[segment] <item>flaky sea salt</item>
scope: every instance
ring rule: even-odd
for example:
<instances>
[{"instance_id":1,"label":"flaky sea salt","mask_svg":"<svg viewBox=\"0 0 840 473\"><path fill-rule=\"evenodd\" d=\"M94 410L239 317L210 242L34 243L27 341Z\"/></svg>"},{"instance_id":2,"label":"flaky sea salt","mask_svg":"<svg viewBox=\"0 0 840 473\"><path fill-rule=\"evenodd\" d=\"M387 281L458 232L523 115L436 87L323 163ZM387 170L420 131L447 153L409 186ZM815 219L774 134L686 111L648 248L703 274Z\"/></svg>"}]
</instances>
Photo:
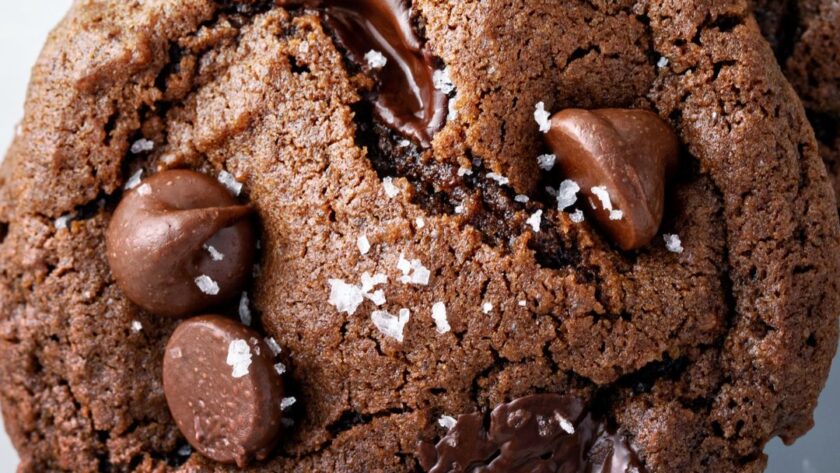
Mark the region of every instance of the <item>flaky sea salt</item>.
<instances>
[{"instance_id":1,"label":"flaky sea salt","mask_svg":"<svg viewBox=\"0 0 840 473\"><path fill-rule=\"evenodd\" d=\"M393 183L393 177L385 177L382 182L383 182L383 186L386 196L390 198L394 198L398 195L400 191L398 187Z\"/></svg>"},{"instance_id":2,"label":"flaky sea salt","mask_svg":"<svg viewBox=\"0 0 840 473\"><path fill-rule=\"evenodd\" d=\"M495 181L500 185L507 185L509 184L509 180L508 178L496 173L488 173L486 177Z\"/></svg>"},{"instance_id":3,"label":"flaky sea salt","mask_svg":"<svg viewBox=\"0 0 840 473\"><path fill-rule=\"evenodd\" d=\"M473 173L474 172L470 169L465 167L459 167L457 174L460 178L466 175L472 175Z\"/></svg>"},{"instance_id":4,"label":"flaky sea salt","mask_svg":"<svg viewBox=\"0 0 840 473\"><path fill-rule=\"evenodd\" d=\"M220 289L216 281L206 275L202 275L194 279L195 283L200 291L208 295L216 295L219 293Z\"/></svg>"},{"instance_id":5,"label":"flaky sea salt","mask_svg":"<svg viewBox=\"0 0 840 473\"><path fill-rule=\"evenodd\" d=\"M353 315L364 300L364 294L361 288L355 285L348 284L342 280L338 279L330 279L328 282L331 288L328 302L335 306L338 311Z\"/></svg>"},{"instance_id":6,"label":"flaky sea salt","mask_svg":"<svg viewBox=\"0 0 840 473\"><path fill-rule=\"evenodd\" d=\"M243 184L236 179L233 175L226 171L222 170L219 174L217 180L222 184L233 194L236 196L240 195L243 188Z\"/></svg>"},{"instance_id":7,"label":"flaky sea salt","mask_svg":"<svg viewBox=\"0 0 840 473\"><path fill-rule=\"evenodd\" d=\"M519 299L518 304L521 307L525 307L527 306L527 302L524 300L520 300Z\"/></svg>"},{"instance_id":8,"label":"flaky sea salt","mask_svg":"<svg viewBox=\"0 0 840 473\"><path fill-rule=\"evenodd\" d=\"M580 186L575 181L568 179L562 181L557 191L556 197L558 202L558 209L563 210L575 204L577 200L577 194L580 190Z\"/></svg>"},{"instance_id":9,"label":"flaky sea salt","mask_svg":"<svg viewBox=\"0 0 840 473\"><path fill-rule=\"evenodd\" d=\"M252 357L250 347L246 340L239 339L231 342L228 349L228 353L226 363L233 368L232 373L232 378L241 378L245 376L249 373L249 368L252 362Z\"/></svg>"},{"instance_id":10,"label":"flaky sea salt","mask_svg":"<svg viewBox=\"0 0 840 473\"><path fill-rule=\"evenodd\" d=\"M372 291L377 285L386 284L388 280L387 275L381 274L376 274L372 276L366 271L362 276L362 280L361 289L364 297L373 302L377 306L383 306L387 301L383 290L379 289L379 290Z\"/></svg>"},{"instance_id":11,"label":"flaky sea salt","mask_svg":"<svg viewBox=\"0 0 840 473\"><path fill-rule=\"evenodd\" d=\"M272 337L268 337L264 339L264 340L267 346L268 346L272 353L275 357L279 355L282 351L280 346L276 340Z\"/></svg>"},{"instance_id":12,"label":"flaky sea salt","mask_svg":"<svg viewBox=\"0 0 840 473\"><path fill-rule=\"evenodd\" d=\"M380 69L384 67L387 63L387 59L381 52L374 50L369 50L365 55L365 59L368 65L372 69Z\"/></svg>"},{"instance_id":13,"label":"flaky sea salt","mask_svg":"<svg viewBox=\"0 0 840 473\"><path fill-rule=\"evenodd\" d=\"M538 209L535 213L530 216L526 223L531 226L534 232L539 232L540 230L541 223L543 211Z\"/></svg>"},{"instance_id":14,"label":"flaky sea salt","mask_svg":"<svg viewBox=\"0 0 840 473\"><path fill-rule=\"evenodd\" d=\"M573 223L580 223L584 221L584 215L582 210L578 209L574 212L570 214L570 218Z\"/></svg>"},{"instance_id":15,"label":"flaky sea salt","mask_svg":"<svg viewBox=\"0 0 840 473\"><path fill-rule=\"evenodd\" d=\"M126 182L124 186L124 190L129 190L134 188L140 185L142 179L143 171L144 170L140 169L135 172Z\"/></svg>"},{"instance_id":16,"label":"flaky sea salt","mask_svg":"<svg viewBox=\"0 0 840 473\"><path fill-rule=\"evenodd\" d=\"M526 195L519 194L514 197L514 201L521 203L528 203L531 199Z\"/></svg>"},{"instance_id":17,"label":"flaky sea salt","mask_svg":"<svg viewBox=\"0 0 840 473\"><path fill-rule=\"evenodd\" d=\"M428 285L431 273L421 262L419 259L407 260L402 253L397 263L397 267L403 274L399 280L404 284Z\"/></svg>"},{"instance_id":18,"label":"flaky sea salt","mask_svg":"<svg viewBox=\"0 0 840 473\"><path fill-rule=\"evenodd\" d=\"M404 308L399 311L399 315L395 316L385 311L373 311L371 315L371 319L374 325L382 334L399 342L402 343L404 339L404 329L410 318L410 311Z\"/></svg>"},{"instance_id":19,"label":"flaky sea salt","mask_svg":"<svg viewBox=\"0 0 840 473\"><path fill-rule=\"evenodd\" d=\"M609 212L609 220L621 220L623 217L623 211L616 209L614 209L612 204L608 189L604 186L595 186L591 188L592 194L596 196L600 202L603 209Z\"/></svg>"},{"instance_id":20,"label":"flaky sea salt","mask_svg":"<svg viewBox=\"0 0 840 473\"><path fill-rule=\"evenodd\" d=\"M247 326L251 326L253 319L252 314L250 308L250 301L247 292L243 292L241 295L238 307L238 314L242 323Z\"/></svg>"},{"instance_id":21,"label":"flaky sea salt","mask_svg":"<svg viewBox=\"0 0 840 473\"><path fill-rule=\"evenodd\" d=\"M419 229L423 229L425 226L425 220L421 217L417 217L415 220L415 224L418 230Z\"/></svg>"},{"instance_id":22,"label":"flaky sea salt","mask_svg":"<svg viewBox=\"0 0 840 473\"><path fill-rule=\"evenodd\" d=\"M432 317L436 325L436 329L439 334L444 334L451 331L451 327L448 321L447 316L447 312L444 302L436 302L432 307Z\"/></svg>"},{"instance_id":23,"label":"flaky sea salt","mask_svg":"<svg viewBox=\"0 0 840 473\"><path fill-rule=\"evenodd\" d=\"M455 206L454 210L455 214L461 215L462 214L465 212L465 208L463 204L458 204L460 205Z\"/></svg>"},{"instance_id":24,"label":"flaky sea salt","mask_svg":"<svg viewBox=\"0 0 840 473\"><path fill-rule=\"evenodd\" d=\"M670 252L677 253L682 253L684 250L679 235L675 234L664 234L663 237L666 247Z\"/></svg>"},{"instance_id":25,"label":"flaky sea salt","mask_svg":"<svg viewBox=\"0 0 840 473\"><path fill-rule=\"evenodd\" d=\"M456 419L450 416L444 415L439 418L438 423L441 427L450 430L455 427L456 423Z\"/></svg>"},{"instance_id":26,"label":"flaky sea salt","mask_svg":"<svg viewBox=\"0 0 840 473\"><path fill-rule=\"evenodd\" d=\"M131 322L131 328L132 332L137 333L143 330L143 326L141 322L136 320L135 320Z\"/></svg>"},{"instance_id":27,"label":"flaky sea salt","mask_svg":"<svg viewBox=\"0 0 840 473\"><path fill-rule=\"evenodd\" d=\"M570 435L574 435L575 431L574 425L567 419L558 413L555 413L555 419L558 423L563 431Z\"/></svg>"},{"instance_id":28,"label":"flaky sea salt","mask_svg":"<svg viewBox=\"0 0 840 473\"><path fill-rule=\"evenodd\" d=\"M54 221L54 227L59 230L67 229L70 221L77 215L75 213L72 213L61 216Z\"/></svg>"},{"instance_id":29,"label":"flaky sea salt","mask_svg":"<svg viewBox=\"0 0 840 473\"><path fill-rule=\"evenodd\" d=\"M459 113L457 106L458 95L454 98L449 100L448 105L447 122L455 121L458 117Z\"/></svg>"},{"instance_id":30,"label":"flaky sea salt","mask_svg":"<svg viewBox=\"0 0 840 473\"><path fill-rule=\"evenodd\" d=\"M482 306L482 310L484 314L488 314L492 311L494 307L492 303L490 302L485 302Z\"/></svg>"},{"instance_id":31,"label":"flaky sea salt","mask_svg":"<svg viewBox=\"0 0 840 473\"><path fill-rule=\"evenodd\" d=\"M454 91L455 87L450 77L448 68L441 70L436 70L433 74L433 82L435 89L436 89L447 95Z\"/></svg>"},{"instance_id":32,"label":"flaky sea salt","mask_svg":"<svg viewBox=\"0 0 840 473\"><path fill-rule=\"evenodd\" d=\"M140 195L142 196L146 196L151 194L152 190L151 186L148 184L141 184L136 188L136 192Z\"/></svg>"},{"instance_id":33,"label":"flaky sea salt","mask_svg":"<svg viewBox=\"0 0 840 473\"><path fill-rule=\"evenodd\" d=\"M405 148L411 145L411 143L409 140L403 139L398 142L397 145L400 148Z\"/></svg>"},{"instance_id":34,"label":"flaky sea salt","mask_svg":"<svg viewBox=\"0 0 840 473\"><path fill-rule=\"evenodd\" d=\"M364 255L368 254L371 248L371 245L366 235L367 234L363 234L358 237L357 242L357 246L361 254Z\"/></svg>"},{"instance_id":35,"label":"flaky sea salt","mask_svg":"<svg viewBox=\"0 0 840 473\"><path fill-rule=\"evenodd\" d=\"M206 244L202 247L210 254L212 260L217 262L220 261L224 260L224 255L211 245Z\"/></svg>"},{"instance_id":36,"label":"flaky sea salt","mask_svg":"<svg viewBox=\"0 0 840 473\"><path fill-rule=\"evenodd\" d=\"M663 56L662 58L661 56L657 63L657 67L662 68L668 67L669 61L666 57Z\"/></svg>"},{"instance_id":37,"label":"flaky sea salt","mask_svg":"<svg viewBox=\"0 0 840 473\"><path fill-rule=\"evenodd\" d=\"M556 155L552 154L544 154L537 157L538 165L542 170L548 171L552 170L555 165L556 161Z\"/></svg>"},{"instance_id":38,"label":"flaky sea salt","mask_svg":"<svg viewBox=\"0 0 840 473\"><path fill-rule=\"evenodd\" d=\"M539 126L539 132L547 133L550 129L550 113L545 110L545 105L543 101L536 103L534 114L534 118Z\"/></svg>"},{"instance_id":39,"label":"flaky sea salt","mask_svg":"<svg viewBox=\"0 0 840 473\"><path fill-rule=\"evenodd\" d=\"M281 362L279 362L274 365L274 369L277 374L282 376L286 371L286 366Z\"/></svg>"},{"instance_id":40,"label":"flaky sea salt","mask_svg":"<svg viewBox=\"0 0 840 473\"><path fill-rule=\"evenodd\" d=\"M285 411L286 410L292 407L297 401L295 397L287 397L282 399L280 404L281 410Z\"/></svg>"},{"instance_id":41,"label":"flaky sea salt","mask_svg":"<svg viewBox=\"0 0 840 473\"><path fill-rule=\"evenodd\" d=\"M133 154L138 154L151 151L154 149L155 145L153 141L146 139L139 139L133 143L130 148L130 152Z\"/></svg>"}]
</instances>

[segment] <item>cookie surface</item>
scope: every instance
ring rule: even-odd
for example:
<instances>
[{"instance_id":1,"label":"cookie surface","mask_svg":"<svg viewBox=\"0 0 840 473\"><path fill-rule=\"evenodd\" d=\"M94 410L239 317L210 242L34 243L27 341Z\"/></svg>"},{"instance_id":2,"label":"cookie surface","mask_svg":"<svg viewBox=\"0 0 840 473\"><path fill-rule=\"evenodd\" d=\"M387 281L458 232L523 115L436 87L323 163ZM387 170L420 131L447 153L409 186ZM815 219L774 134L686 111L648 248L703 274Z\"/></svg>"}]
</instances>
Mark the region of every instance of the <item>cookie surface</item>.
<instances>
[{"instance_id":1,"label":"cookie surface","mask_svg":"<svg viewBox=\"0 0 840 473\"><path fill-rule=\"evenodd\" d=\"M254 471L418 471L417 442L443 438L442 417L485 412L528 395L550 392L574 397L609 418L649 471L759 472L764 469L763 444L776 434L789 441L806 432L837 343L839 227L835 199L805 116L745 2L687 0L682 2L414 1L413 26L453 80L450 117L426 151L379 124L364 99L372 81L338 49L317 9L275 7L273 2L97 0L77 3L51 37L34 71L25 119L0 172L0 390L6 426L21 455L23 471L224 471L231 469L189 452L167 408L162 385L163 348L178 322L142 311L123 296L108 268L105 231L129 176L185 167L216 177L224 170L238 178L261 223L260 259L249 294L258 327L284 347L294 423L273 455ZM542 190L562 177L541 170L537 157L546 151L533 112L540 101L552 113L567 108L640 108L655 111L675 128L682 144L681 170L670 182L661 234L679 235L683 252L670 251L662 237L637 252L621 252L589 221L575 222ZM365 273L383 293L383 306L368 298L349 308L331 289L364 286ZM542 210L537 232L528 221Z\"/></svg>"},{"instance_id":2,"label":"cookie surface","mask_svg":"<svg viewBox=\"0 0 840 473\"><path fill-rule=\"evenodd\" d=\"M820 152L833 179L835 192L840 192L840 3L829 0L760 0L755 2L756 14L761 28L773 47L785 73L804 103L820 144Z\"/></svg>"}]
</instances>

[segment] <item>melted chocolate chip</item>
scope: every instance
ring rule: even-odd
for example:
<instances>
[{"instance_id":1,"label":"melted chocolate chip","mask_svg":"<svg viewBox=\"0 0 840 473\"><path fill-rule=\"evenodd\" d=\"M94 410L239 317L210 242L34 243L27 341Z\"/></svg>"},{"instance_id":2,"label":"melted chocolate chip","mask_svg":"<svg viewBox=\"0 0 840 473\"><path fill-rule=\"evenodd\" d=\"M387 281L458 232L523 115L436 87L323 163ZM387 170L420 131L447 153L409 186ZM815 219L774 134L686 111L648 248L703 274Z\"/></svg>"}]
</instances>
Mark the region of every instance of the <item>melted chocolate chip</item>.
<instances>
[{"instance_id":1,"label":"melted chocolate chip","mask_svg":"<svg viewBox=\"0 0 840 473\"><path fill-rule=\"evenodd\" d=\"M649 111L637 110L605 109L593 111L570 109L555 114L551 119L551 127L546 136L549 145L557 157L557 166L566 177L576 182L589 202L584 208L607 234L624 250L638 249L649 243L657 233L663 217L666 178L675 171L679 150L678 140L672 129L657 115Z\"/></svg>"},{"instance_id":2,"label":"melted chocolate chip","mask_svg":"<svg viewBox=\"0 0 840 473\"><path fill-rule=\"evenodd\" d=\"M225 187L211 177L189 170L171 170L154 175L126 193L114 213L106 235L107 256L115 280L127 297L140 307L160 315L182 317L223 302L239 294L251 271L255 250L255 234L250 216L253 211L250 206L240 205Z\"/></svg>"},{"instance_id":3,"label":"melted chocolate chip","mask_svg":"<svg viewBox=\"0 0 840 473\"><path fill-rule=\"evenodd\" d=\"M478 413L460 416L452 429L435 445L425 442L419 443L418 458L422 467L429 473L471 473L477 471L488 473L643 473L645 469L627 440L605 422L597 419L585 409L581 401L576 398L551 394L543 394L524 397L497 407L490 415L489 428L485 428L485 417Z\"/></svg>"},{"instance_id":4,"label":"melted chocolate chip","mask_svg":"<svg viewBox=\"0 0 840 473\"><path fill-rule=\"evenodd\" d=\"M220 316L209 315L190 319L180 324L169 340L164 357L163 370L164 393L171 413L181 432L195 449L210 459L223 463L235 463L242 468L252 459L264 460L276 444L280 434L284 391L281 377L276 370L273 352L258 333L238 323Z\"/></svg>"},{"instance_id":5,"label":"melted chocolate chip","mask_svg":"<svg viewBox=\"0 0 840 473\"><path fill-rule=\"evenodd\" d=\"M446 95L435 88L433 77L435 69L433 56L423 48L423 44L412 29L410 9L406 0L276 0L280 6L303 6L321 8L340 45L345 49L356 64L363 65L377 79L378 85L372 100L377 117L398 132L414 139L425 147L429 146L433 135L444 123L448 100ZM385 61L377 60L377 53L382 55Z\"/></svg>"}]
</instances>

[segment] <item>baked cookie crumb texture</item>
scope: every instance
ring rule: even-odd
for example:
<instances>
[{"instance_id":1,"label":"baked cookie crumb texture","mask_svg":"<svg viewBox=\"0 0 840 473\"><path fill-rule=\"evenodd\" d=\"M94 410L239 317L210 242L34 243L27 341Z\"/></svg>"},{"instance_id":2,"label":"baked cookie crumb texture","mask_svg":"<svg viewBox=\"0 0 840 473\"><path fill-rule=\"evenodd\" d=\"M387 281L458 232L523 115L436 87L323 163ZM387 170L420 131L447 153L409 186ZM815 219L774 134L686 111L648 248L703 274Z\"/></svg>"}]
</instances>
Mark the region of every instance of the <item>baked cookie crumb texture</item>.
<instances>
[{"instance_id":1,"label":"baked cookie crumb texture","mask_svg":"<svg viewBox=\"0 0 840 473\"><path fill-rule=\"evenodd\" d=\"M435 91L424 95L427 75L413 92L419 104L437 104L407 121L386 112L390 91L382 88L393 52L373 48L361 56L320 1L78 1L52 34L33 72L25 119L0 170L0 394L6 426L21 456L21 471L228 471L249 463L253 471L440 472L451 458L503 472L532 465L556 472L610 464L625 471L761 472L766 464L762 446L775 435L789 442L807 431L837 343L839 226L834 197L804 111L779 70L747 3L739 1L634 2L449 1L379 2L411 11L399 22L413 74L429 73ZM155 189L175 169L189 169L217 179L234 197L211 201L235 222L253 213L258 242L236 262L257 261L248 275L207 274L191 275L178 313L207 310L238 317L179 320L165 313L176 290L164 278L131 280L131 265L109 264L110 248L130 249L138 268L149 266L133 243L146 227L132 219L147 218L144 200L121 216L117 208ZM570 180L561 145L545 141L561 110L638 109L656 113L680 138L676 170L669 156L635 168L665 178L664 185L637 184L638 193L653 189L645 216L662 217L654 239L620 241L625 205L605 187ZM191 403L204 386L215 386L220 395L209 409L250 428L245 453L219 440L214 452L193 450L202 435ZM240 269L224 257L254 237L246 228L223 244L202 246L198 264ZM243 397L223 381L230 375L281 404ZM466 438L477 448L469 452L446 446ZM201 364L180 364L187 352L197 353ZM535 445L547 452L537 459L522 453Z\"/></svg>"}]
</instances>

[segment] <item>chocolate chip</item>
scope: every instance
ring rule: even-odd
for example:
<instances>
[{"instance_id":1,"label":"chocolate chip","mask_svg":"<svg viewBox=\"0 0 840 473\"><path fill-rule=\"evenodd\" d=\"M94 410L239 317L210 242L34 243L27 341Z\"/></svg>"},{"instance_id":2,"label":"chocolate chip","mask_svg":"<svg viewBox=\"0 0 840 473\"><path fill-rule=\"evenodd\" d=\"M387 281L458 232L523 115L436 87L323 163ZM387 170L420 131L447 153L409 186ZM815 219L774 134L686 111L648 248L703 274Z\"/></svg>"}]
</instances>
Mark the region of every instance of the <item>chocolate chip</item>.
<instances>
[{"instance_id":1,"label":"chocolate chip","mask_svg":"<svg viewBox=\"0 0 840 473\"><path fill-rule=\"evenodd\" d=\"M255 250L255 234L251 217L252 207L240 205L225 187L214 179L194 171L172 170L154 175L127 192L114 213L106 235L107 256L115 280L127 297L137 305L155 314L180 317L188 315L238 296L251 271Z\"/></svg>"},{"instance_id":2,"label":"chocolate chip","mask_svg":"<svg viewBox=\"0 0 840 473\"><path fill-rule=\"evenodd\" d=\"M584 208L621 249L630 250L641 248L650 242L657 233L663 217L666 178L674 172L677 164L679 149L678 139L672 129L656 113L640 110L606 109L593 111L569 109L555 114L550 121L551 127L546 136L549 145L557 157L557 166L566 177L576 182L589 202Z\"/></svg>"},{"instance_id":3,"label":"chocolate chip","mask_svg":"<svg viewBox=\"0 0 840 473\"><path fill-rule=\"evenodd\" d=\"M273 352L258 333L232 320L219 316L210 315L190 319L180 324L171 337L167 345L163 365L163 382L165 396L171 412L180 430L192 447L210 459L224 463L235 463L242 468L252 459L264 460L276 444L281 430L281 417L285 401L282 379L276 370Z\"/></svg>"},{"instance_id":4,"label":"chocolate chip","mask_svg":"<svg viewBox=\"0 0 840 473\"><path fill-rule=\"evenodd\" d=\"M374 110L379 119L400 133L416 140L426 148L430 145L432 135L443 125L447 110L448 97L435 87L434 75L435 71L433 55L423 49L422 42L413 31L411 23L411 12L407 1L401 0L277 0L280 6L303 6L323 8L328 23L342 47L346 49L354 62L364 66L378 82L378 87L373 98Z\"/></svg>"},{"instance_id":5,"label":"chocolate chip","mask_svg":"<svg viewBox=\"0 0 840 473\"><path fill-rule=\"evenodd\" d=\"M643 473L645 469L627 440L606 422L587 411L580 399L553 394L541 394L524 397L496 407L490 416L489 428L485 428L485 417L479 413L459 416L455 424L436 445L422 441L418 446L418 460L427 473L453 473L479 471L490 473Z\"/></svg>"}]
</instances>

